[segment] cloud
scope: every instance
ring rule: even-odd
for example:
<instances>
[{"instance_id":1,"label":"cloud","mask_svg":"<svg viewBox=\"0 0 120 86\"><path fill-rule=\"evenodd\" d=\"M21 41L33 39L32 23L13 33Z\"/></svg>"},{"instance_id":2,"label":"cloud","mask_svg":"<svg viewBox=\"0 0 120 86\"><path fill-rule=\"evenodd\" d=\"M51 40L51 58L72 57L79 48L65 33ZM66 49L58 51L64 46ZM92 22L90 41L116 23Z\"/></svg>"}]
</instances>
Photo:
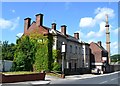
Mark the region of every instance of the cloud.
<instances>
[{"instance_id":1,"label":"cloud","mask_svg":"<svg viewBox=\"0 0 120 86\"><path fill-rule=\"evenodd\" d=\"M88 38L97 37L102 37L105 33L106 29L105 26L105 22L101 22L99 26L100 28L98 32L90 31L89 34L88 32L86 37Z\"/></svg>"},{"instance_id":2,"label":"cloud","mask_svg":"<svg viewBox=\"0 0 120 86\"><path fill-rule=\"evenodd\" d=\"M105 15L108 14L109 18L113 18L115 15L114 10L110 8L99 8L95 9L95 12L94 13L96 14L94 18L90 17L85 17L80 19L80 21L79 26L83 28L88 27L93 27L97 24L99 24L104 21L105 21Z\"/></svg>"},{"instance_id":3,"label":"cloud","mask_svg":"<svg viewBox=\"0 0 120 86\"><path fill-rule=\"evenodd\" d=\"M116 28L118 29L111 29L111 33L114 33L115 35L119 35L118 34L120 31L120 27Z\"/></svg>"},{"instance_id":4,"label":"cloud","mask_svg":"<svg viewBox=\"0 0 120 86\"><path fill-rule=\"evenodd\" d=\"M111 54L113 55L118 53L118 42L116 40L115 42L111 42L111 46L110 44L111 48Z\"/></svg>"},{"instance_id":5,"label":"cloud","mask_svg":"<svg viewBox=\"0 0 120 86\"><path fill-rule=\"evenodd\" d=\"M20 37L24 34L22 33L18 33L17 36Z\"/></svg>"},{"instance_id":6,"label":"cloud","mask_svg":"<svg viewBox=\"0 0 120 86\"><path fill-rule=\"evenodd\" d=\"M87 38L89 38L94 37L96 33L92 31L91 30L88 34L87 32Z\"/></svg>"},{"instance_id":7,"label":"cloud","mask_svg":"<svg viewBox=\"0 0 120 86\"><path fill-rule=\"evenodd\" d=\"M115 15L114 10L110 8L99 8L95 9L95 15L96 13L95 20L99 21L103 20L101 21L104 21L106 13L107 15L108 13L109 18L113 18Z\"/></svg>"},{"instance_id":8,"label":"cloud","mask_svg":"<svg viewBox=\"0 0 120 86\"><path fill-rule=\"evenodd\" d=\"M79 26L82 27L93 27L95 24L95 22L93 18L89 17L83 17L85 18L81 18Z\"/></svg>"},{"instance_id":9,"label":"cloud","mask_svg":"<svg viewBox=\"0 0 120 86\"><path fill-rule=\"evenodd\" d=\"M90 39L86 42L88 43L95 42L95 39Z\"/></svg>"},{"instance_id":10,"label":"cloud","mask_svg":"<svg viewBox=\"0 0 120 86\"><path fill-rule=\"evenodd\" d=\"M11 9L12 13L16 13L15 12L14 8L12 11Z\"/></svg>"},{"instance_id":11,"label":"cloud","mask_svg":"<svg viewBox=\"0 0 120 86\"><path fill-rule=\"evenodd\" d=\"M17 17L17 18L9 20L3 19L5 18L0 18L0 28L3 29L8 29L13 30L17 27L19 23L20 17Z\"/></svg>"}]
</instances>

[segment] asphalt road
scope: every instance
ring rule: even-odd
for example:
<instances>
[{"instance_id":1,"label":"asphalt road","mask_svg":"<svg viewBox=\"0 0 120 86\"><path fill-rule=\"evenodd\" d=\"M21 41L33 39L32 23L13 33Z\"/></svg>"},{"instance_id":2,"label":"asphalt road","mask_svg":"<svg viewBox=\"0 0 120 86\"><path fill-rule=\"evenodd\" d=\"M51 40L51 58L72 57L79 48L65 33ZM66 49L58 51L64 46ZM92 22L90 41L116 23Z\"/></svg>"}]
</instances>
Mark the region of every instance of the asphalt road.
<instances>
[{"instance_id":1,"label":"asphalt road","mask_svg":"<svg viewBox=\"0 0 120 86\"><path fill-rule=\"evenodd\" d=\"M102 75L95 77L83 79L76 79L74 80L75 79L72 80L62 79L51 81L50 85L51 84L110 84L108 85L115 84L120 84L120 72L117 73L107 74L100 76Z\"/></svg>"}]
</instances>

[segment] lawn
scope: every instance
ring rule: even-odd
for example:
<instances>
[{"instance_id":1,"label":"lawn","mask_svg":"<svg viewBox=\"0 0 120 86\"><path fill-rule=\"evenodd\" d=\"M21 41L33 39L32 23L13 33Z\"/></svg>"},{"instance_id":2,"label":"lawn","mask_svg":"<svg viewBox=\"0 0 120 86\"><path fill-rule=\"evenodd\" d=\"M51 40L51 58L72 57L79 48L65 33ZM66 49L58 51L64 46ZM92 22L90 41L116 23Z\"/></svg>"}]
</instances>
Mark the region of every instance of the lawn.
<instances>
[{"instance_id":1,"label":"lawn","mask_svg":"<svg viewBox=\"0 0 120 86\"><path fill-rule=\"evenodd\" d=\"M31 74L38 73L40 72L36 72L24 71L18 71L16 72L2 72L2 74L8 75L12 75L25 74Z\"/></svg>"}]
</instances>

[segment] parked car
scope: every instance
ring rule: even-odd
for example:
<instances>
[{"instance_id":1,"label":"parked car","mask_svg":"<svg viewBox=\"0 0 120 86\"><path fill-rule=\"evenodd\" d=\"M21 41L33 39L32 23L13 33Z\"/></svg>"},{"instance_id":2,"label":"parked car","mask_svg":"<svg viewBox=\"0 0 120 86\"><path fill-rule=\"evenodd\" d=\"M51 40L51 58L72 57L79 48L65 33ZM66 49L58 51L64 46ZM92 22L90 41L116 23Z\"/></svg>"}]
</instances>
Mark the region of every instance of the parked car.
<instances>
[{"instance_id":1,"label":"parked car","mask_svg":"<svg viewBox=\"0 0 120 86\"><path fill-rule=\"evenodd\" d=\"M96 74L101 74L101 72L99 68L93 68L91 71L91 73Z\"/></svg>"}]
</instances>

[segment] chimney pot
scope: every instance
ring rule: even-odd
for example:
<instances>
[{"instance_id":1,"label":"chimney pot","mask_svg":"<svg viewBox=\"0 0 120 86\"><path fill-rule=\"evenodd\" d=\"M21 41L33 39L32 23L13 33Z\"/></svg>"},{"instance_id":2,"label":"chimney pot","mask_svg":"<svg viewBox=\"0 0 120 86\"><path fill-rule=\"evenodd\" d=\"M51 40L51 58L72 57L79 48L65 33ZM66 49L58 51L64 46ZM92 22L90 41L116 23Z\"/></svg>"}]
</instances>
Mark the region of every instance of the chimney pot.
<instances>
[{"instance_id":1,"label":"chimney pot","mask_svg":"<svg viewBox=\"0 0 120 86\"><path fill-rule=\"evenodd\" d=\"M27 17L29 18L25 18L24 21L24 32L25 34L30 26L31 20L31 18Z\"/></svg>"},{"instance_id":2,"label":"chimney pot","mask_svg":"<svg viewBox=\"0 0 120 86\"><path fill-rule=\"evenodd\" d=\"M77 39L79 39L79 33L74 33L74 37Z\"/></svg>"},{"instance_id":3,"label":"chimney pot","mask_svg":"<svg viewBox=\"0 0 120 86\"><path fill-rule=\"evenodd\" d=\"M66 34L66 28L67 26L66 25L62 25L61 27L61 31L65 36Z\"/></svg>"},{"instance_id":4,"label":"chimney pot","mask_svg":"<svg viewBox=\"0 0 120 86\"><path fill-rule=\"evenodd\" d=\"M43 24L43 14L37 14L36 17L36 26L42 26Z\"/></svg>"},{"instance_id":5,"label":"chimney pot","mask_svg":"<svg viewBox=\"0 0 120 86\"><path fill-rule=\"evenodd\" d=\"M100 41L98 41L98 45L101 46L102 46L102 42Z\"/></svg>"},{"instance_id":6,"label":"chimney pot","mask_svg":"<svg viewBox=\"0 0 120 86\"><path fill-rule=\"evenodd\" d=\"M52 23L52 29L56 30L56 23Z\"/></svg>"}]
</instances>

